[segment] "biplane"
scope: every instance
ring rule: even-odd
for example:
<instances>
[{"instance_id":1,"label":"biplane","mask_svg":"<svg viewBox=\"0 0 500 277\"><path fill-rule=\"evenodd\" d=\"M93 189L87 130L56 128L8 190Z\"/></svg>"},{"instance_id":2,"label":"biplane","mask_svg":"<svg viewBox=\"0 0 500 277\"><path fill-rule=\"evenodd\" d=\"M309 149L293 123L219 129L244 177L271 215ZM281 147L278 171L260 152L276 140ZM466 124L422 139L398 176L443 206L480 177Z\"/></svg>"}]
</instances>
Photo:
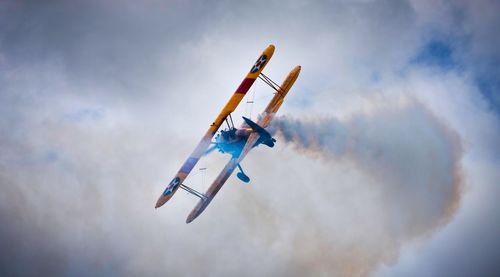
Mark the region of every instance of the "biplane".
<instances>
[{"instance_id":1,"label":"biplane","mask_svg":"<svg viewBox=\"0 0 500 277\"><path fill-rule=\"evenodd\" d=\"M244 172L240 164L251 149L261 144L272 148L276 141L266 129L283 102L284 98L296 80L301 70L301 66L296 66L288 75L280 86L262 72L273 55L275 49L274 45L269 45L258 58L246 76L210 127L192 153L184 163L176 175L168 185L157 201L155 208L159 208L172 198L176 191L180 188L201 199L187 217L186 223L190 223L203 212L236 168L239 170L237 177L242 181L247 183L251 180ZM256 123L249 118L243 117L243 123L240 128L235 128L231 115L258 77L276 91L272 99ZM231 158L204 194L188 186L183 183L202 156L206 155L216 149L220 152L230 154ZM219 129L225 121L229 128L217 133Z\"/></svg>"}]
</instances>

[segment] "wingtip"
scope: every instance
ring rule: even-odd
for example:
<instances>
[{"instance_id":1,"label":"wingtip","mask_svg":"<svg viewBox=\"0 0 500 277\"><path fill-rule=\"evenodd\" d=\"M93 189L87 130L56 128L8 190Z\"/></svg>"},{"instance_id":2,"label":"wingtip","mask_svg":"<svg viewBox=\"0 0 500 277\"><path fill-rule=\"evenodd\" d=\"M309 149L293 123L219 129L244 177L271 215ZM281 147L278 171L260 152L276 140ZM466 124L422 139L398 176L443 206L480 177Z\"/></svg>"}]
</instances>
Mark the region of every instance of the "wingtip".
<instances>
[{"instance_id":1,"label":"wingtip","mask_svg":"<svg viewBox=\"0 0 500 277\"><path fill-rule=\"evenodd\" d=\"M266 50L269 50L271 55L274 53L275 49L275 45L273 44L269 44L269 45Z\"/></svg>"},{"instance_id":2,"label":"wingtip","mask_svg":"<svg viewBox=\"0 0 500 277\"><path fill-rule=\"evenodd\" d=\"M187 218L186 220L186 224L188 224L192 222L197 216L197 215L192 214L194 213L190 213Z\"/></svg>"},{"instance_id":3,"label":"wingtip","mask_svg":"<svg viewBox=\"0 0 500 277\"><path fill-rule=\"evenodd\" d=\"M163 198L164 197L160 197L157 201L155 205L155 209L156 209L160 207L166 202Z\"/></svg>"}]
</instances>

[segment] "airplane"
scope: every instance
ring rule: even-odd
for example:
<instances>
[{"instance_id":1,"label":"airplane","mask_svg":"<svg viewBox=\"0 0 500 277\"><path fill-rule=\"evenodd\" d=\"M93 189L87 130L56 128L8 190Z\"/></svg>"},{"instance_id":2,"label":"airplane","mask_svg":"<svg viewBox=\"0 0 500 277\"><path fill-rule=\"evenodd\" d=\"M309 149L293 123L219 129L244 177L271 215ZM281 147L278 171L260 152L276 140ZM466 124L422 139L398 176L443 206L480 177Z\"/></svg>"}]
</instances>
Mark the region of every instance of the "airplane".
<instances>
[{"instance_id":1,"label":"airplane","mask_svg":"<svg viewBox=\"0 0 500 277\"><path fill-rule=\"evenodd\" d=\"M201 199L187 217L186 223L190 223L202 213L236 168L240 169L236 176L242 181L247 183L251 180L244 172L240 164L251 149L261 144L272 148L276 141L266 129L283 102L284 98L298 77L301 70L301 65L295 66L280 86L262 72L274 53L275 45L269 45L261 54L241 83L215 120L209 127L207 131L197 146L181 167L176 175L167 186L156 202L155 208L159 208L172 198L176 191L180 188ZM255 122L243 116L244 121L240 128L235 128L231 114L236 108L258 77L276 91L272 99L264 111L259 117L259 121ZM229 153L232 157L204 194L182 183L195 166L201 157L217 149L220 153ZM218 133L213 142L212 139L225 121L229 128Z\"/></svg>"}]
</instances>

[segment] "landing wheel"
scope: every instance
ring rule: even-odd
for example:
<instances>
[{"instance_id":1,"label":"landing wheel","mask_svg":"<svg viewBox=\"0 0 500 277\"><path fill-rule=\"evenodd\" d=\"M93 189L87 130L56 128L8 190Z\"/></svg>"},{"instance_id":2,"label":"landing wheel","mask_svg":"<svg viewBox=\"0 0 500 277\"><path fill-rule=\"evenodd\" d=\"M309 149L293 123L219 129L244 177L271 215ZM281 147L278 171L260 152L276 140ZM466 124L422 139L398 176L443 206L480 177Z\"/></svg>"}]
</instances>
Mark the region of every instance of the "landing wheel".
<instances>
[{"instance_id":1,"label":"landing wheel","mask_svg":"<svg viewBox=\"0 0 500 277\"><path fill-rule=\"evenodd\" d=\"M242 181L246 183L247 183L251 180L250 179L248 176L241 172L238 172L237 175L238 178Z\"/></svg>"}]
</instances>

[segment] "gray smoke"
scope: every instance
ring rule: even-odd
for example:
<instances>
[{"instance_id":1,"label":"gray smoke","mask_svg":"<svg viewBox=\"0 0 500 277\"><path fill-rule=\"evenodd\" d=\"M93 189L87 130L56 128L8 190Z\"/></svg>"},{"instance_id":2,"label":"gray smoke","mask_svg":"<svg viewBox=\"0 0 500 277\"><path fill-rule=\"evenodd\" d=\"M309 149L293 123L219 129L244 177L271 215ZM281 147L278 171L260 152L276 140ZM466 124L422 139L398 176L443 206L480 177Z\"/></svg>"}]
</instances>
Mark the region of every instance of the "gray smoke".
<instances>
[{"instance_id":1,"label":"gray smoke","mask_svg":"<svg viewBox=\"0 0 500 277\"><path fill-rule=\"evenodd\" d=\"M302 241L309 251L298 254L297 261L305 262L306 272L330 272L346 275L366 275L381 261L388 263L396 262L401 243L427 236L450 221L459 206L463 184L461 166L462 149L458 136L417 102L403 107L391 107L368 114L359 113L347 119L327 118L318 118L301 120L287 116L277 117L270 128L271 132L276 133L279 142L285 142L296 151L312 159L317 159L330 170L330 175L338 180L324 179L323 183L315 184L305 182L312 191L301 197L300 206L305 209L320 205L316 212L303 217L313 222L334 221L333 225L322 223L323 228L296 227L297 241ZM336 233L342 224L335 210L341 210L350 217L359 216L368 222L360 222L356 219L348 220L349 228L367 228L358 231L360 243L353 242L347 247L339 246L340 241L331 233ZM345 169L347 163L366 176L357 184L347 184L358 188L358 192L343 194L354 199L333 201L336 197L329 186L346 187L342 182L353 174L348 171L339 174L336 167ZM358 200L365 200L367 191L373 191L365 203L357 203ZM315 172L310 166L299 169L306 172ZM378 206L370 207L372 199L377 199ZM293 191L289 182L284 190ZM267 213L274 214L273 209L266 208ZM361 183L363 179L370 183ZM367 214L360 215L361 210Z\"/></svg>"}]
</instances>

